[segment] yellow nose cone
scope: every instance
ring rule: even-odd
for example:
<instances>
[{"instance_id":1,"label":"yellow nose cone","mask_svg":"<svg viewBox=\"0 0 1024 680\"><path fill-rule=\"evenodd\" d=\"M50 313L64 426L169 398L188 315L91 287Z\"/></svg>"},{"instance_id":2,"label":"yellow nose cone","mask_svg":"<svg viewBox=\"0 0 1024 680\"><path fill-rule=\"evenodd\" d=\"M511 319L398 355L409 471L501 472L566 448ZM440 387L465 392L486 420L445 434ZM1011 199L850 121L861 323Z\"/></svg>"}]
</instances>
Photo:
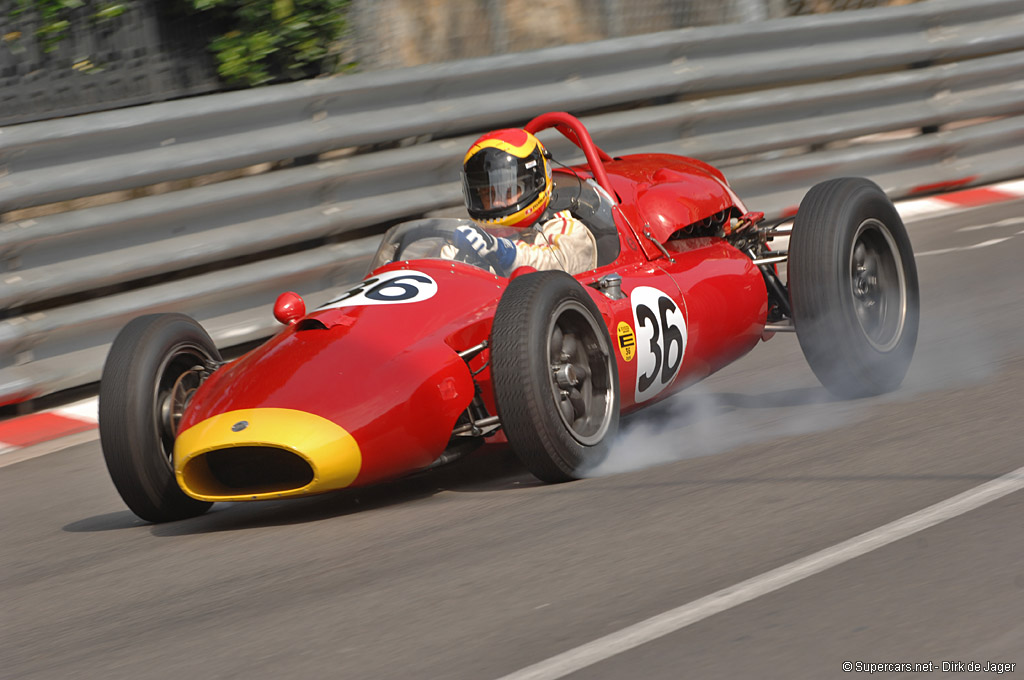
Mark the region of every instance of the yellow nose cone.
<instances>
[{"instance_id":1,"label":"yellow nose cone","mask_svg":"<svg viewBox=\"0 0 1024 680\"><path fill-rule=\"evenodd\" d=\"M361 453L357 442L345 429L322 417L302 411L276 408L258 408L231 411L207 419L180 433L175 442L173 461L178 484L188 495L201 500L216 501L265 500L309 495L344 488L354 481L361 469Z\"/></svg>"}]
</instances>

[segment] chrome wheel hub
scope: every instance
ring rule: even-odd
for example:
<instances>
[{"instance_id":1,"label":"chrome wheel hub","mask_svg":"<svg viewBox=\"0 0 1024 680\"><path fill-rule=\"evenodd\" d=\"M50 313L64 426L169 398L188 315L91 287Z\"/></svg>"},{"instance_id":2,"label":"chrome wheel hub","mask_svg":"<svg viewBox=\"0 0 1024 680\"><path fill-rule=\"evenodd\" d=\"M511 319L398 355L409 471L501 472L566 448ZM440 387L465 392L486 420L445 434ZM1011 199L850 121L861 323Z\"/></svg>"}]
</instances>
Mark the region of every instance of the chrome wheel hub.
<instances>
[{"instance_id":1,"label":"chrome wheel hub","mask_svg":"<svg viewBox=\"0 0 1024 680\"><path fill-rule=\"evenodd\" d=\"M855 234L850 259L850 285L856 317L866 339L879 352L891 351L900 341L907 312L907 291L900 254L897 245L886 227L879 220L869 219L862 223Z\"/></svg>"},{"instance_id":2,"label":"chrome wheel hub","mask_svg":"<svg viewBox=\"0 0 1024 680\"><path fill-rule=\"evenodd\" d=\"M606 343L602 343L599 330L589 317L585 308L576 301L565 301L553 314L548 335L548 354L550 362L551 391L563 422L571 435L583 445L594 445L602 440L612 419L613 397L613 361Z\"/></svg>"}]
</instances>

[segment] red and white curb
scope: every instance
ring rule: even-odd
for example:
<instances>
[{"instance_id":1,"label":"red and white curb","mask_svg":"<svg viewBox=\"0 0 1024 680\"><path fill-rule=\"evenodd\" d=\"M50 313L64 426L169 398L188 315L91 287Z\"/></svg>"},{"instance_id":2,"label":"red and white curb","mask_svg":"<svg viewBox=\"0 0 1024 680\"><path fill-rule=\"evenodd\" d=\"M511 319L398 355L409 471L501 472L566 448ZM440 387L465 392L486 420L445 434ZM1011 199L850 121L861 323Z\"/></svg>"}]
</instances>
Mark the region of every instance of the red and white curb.
<instances>
[{"instance_id":1,"label":"red and white curb","mask_svg":"<svg viewBox=\"0 0 1024 680\"><path fill-rule=\"evenodd\" d=\"M16 457L6 455L81 433L84 440L97 438L98 400L94 397L66 406L0 421L0 467L15 461ZM1024 179L981 187L959 190L931 197L897 201L896 206L902 218L908 221L935 214L1024 198ZM917 253L918 257L935 253Z\"/></svg>"},{"instance_id":2,"label":"red and white curb","mask_svg":"<svg viewBox=\"0 0 1024 680\"><path fill-rule=\"evenodd\" d=\"M98 401L95 396L66 406L0 421L0 467L3 463L4 455L75 434L96 430L98 426Z\"/></svg>"},{"instance_id":3,"label":"red and white curb","mask_svg":"<svg viewBox=\"0 0 1024 680\"><path fill-rule=\"evenodd\" d=\"M905 200L896 203L897 209L904 221L924 216L1024 198L1024 179L991 185L961 190L931 197Z\"/></svg>"}]
</instances>

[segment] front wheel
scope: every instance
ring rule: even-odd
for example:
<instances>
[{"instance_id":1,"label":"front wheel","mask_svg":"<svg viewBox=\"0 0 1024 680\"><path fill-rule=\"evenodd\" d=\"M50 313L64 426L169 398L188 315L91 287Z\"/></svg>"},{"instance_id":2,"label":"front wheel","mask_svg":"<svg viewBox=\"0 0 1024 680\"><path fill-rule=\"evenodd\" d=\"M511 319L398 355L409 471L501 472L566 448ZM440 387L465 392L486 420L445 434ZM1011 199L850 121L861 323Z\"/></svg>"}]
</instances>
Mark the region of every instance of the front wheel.
<instances>
[{"instance_id":1,"label":"front wheel","mask_svg":"<svg viewBox=\"0 0 1024 680\"><path fill-rule=\"evenodd\" d=\"M213 503L190 498L178 487L173 468L173 449L179 423L189 400L204 378L220 360L220 355L210 336L196 321L182 314L156 314L136 318L126 325L114 340L103 369L99 394L99 430L104 458L113 483L127 506L142 519L156 523L195 517L206 512Z\"/></svg>"},{"instance_id":2,"label":"front wheel","mask_svg":"<svg viewBox=\"0 0 1024 680\"><path fill-rule=\"evenodd\" d=\"M511 280L496 309L491 338L491 368L498 415L511 447L529 471L544 482L561 482L577 479L605 459L616 434L619 421L619 396L617 367L608 333L596 304L577 281L563 272L550 271L527 274Z\"/></svg>"},{"instance_id":3,"label":"front wheel","mask_svg":"<svg viewBox=\"0 0 1024 680\"><path fill-rule=\"evenodd\" d=\"M905 376L915 348L919 321L919 288L913 252L905 226L891 201L876 184L864 178L841 178L814 185L802 201L794 223L789 250L789 289L792 314L799 342L811 369L829 391L843 398L870 396L897 389Z\"/></svg>"}]
</instances>

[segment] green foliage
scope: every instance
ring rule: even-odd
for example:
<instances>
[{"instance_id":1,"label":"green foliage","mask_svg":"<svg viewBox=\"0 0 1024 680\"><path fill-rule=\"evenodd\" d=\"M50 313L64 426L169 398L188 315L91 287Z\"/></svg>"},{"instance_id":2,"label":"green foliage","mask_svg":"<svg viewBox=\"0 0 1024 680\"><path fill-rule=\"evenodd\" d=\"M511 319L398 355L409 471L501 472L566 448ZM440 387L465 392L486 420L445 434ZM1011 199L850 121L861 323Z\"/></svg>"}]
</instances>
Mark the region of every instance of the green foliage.
<instances>
[{"instance_id":1,"label":"green foliage","mask_svg":"<svg viewBox=\"0 0 1024 680\"><path fill-rule=\"evenodd\" d=\"M184 0L195 10L216 23L223 31L210 45L218 63L218 73L229 84L249 86L300 79L337 71L341 66L340 39L346 25L344 12L349 0L266 0L259 2L248 0Z\"/></svg>"},{"instance_id":2,"label":"green foliage","mask_svg":"<svg viewBox=\"0 0 1024 680\"><path fill-rule=\"evenodd\" d=\"M87 7L85 0L16 0L13 16L34 10L39 18L39 25L34 34L46 53L53 52L72 27L72 22L84 16L86 20L94 22L111 21L125 12L125 3L111 2L102 2L85 14L74 11ZM8 40L21 39L20 34L12 38L7 34L3 39Z\"/></svg>"},{"instance_id":3,"label":"green foliage","mask_svg":"<svg viewBox=\"0 0 1024 680\"><path fill-rule=\"evenodd\" d=\"M209 46L217 61L219 74L226 83L241 86L251 86L302 79L339 71L343 67L340 41L346 26L345 15L348 0L176 0L177 9L191 12L193 20L214 26L218 35ZM122 15L134 0L116 2L105 0L14 0L12 16L30 12L38 22L34 37L47 53L54 51L71 30L89 29L83 23L99 24L113 20ZM1 36L0 41L14 51L28 37L14 30ZM86 60L79 70L90 72L98 68Z\"/></svg>"}]
</instances>

